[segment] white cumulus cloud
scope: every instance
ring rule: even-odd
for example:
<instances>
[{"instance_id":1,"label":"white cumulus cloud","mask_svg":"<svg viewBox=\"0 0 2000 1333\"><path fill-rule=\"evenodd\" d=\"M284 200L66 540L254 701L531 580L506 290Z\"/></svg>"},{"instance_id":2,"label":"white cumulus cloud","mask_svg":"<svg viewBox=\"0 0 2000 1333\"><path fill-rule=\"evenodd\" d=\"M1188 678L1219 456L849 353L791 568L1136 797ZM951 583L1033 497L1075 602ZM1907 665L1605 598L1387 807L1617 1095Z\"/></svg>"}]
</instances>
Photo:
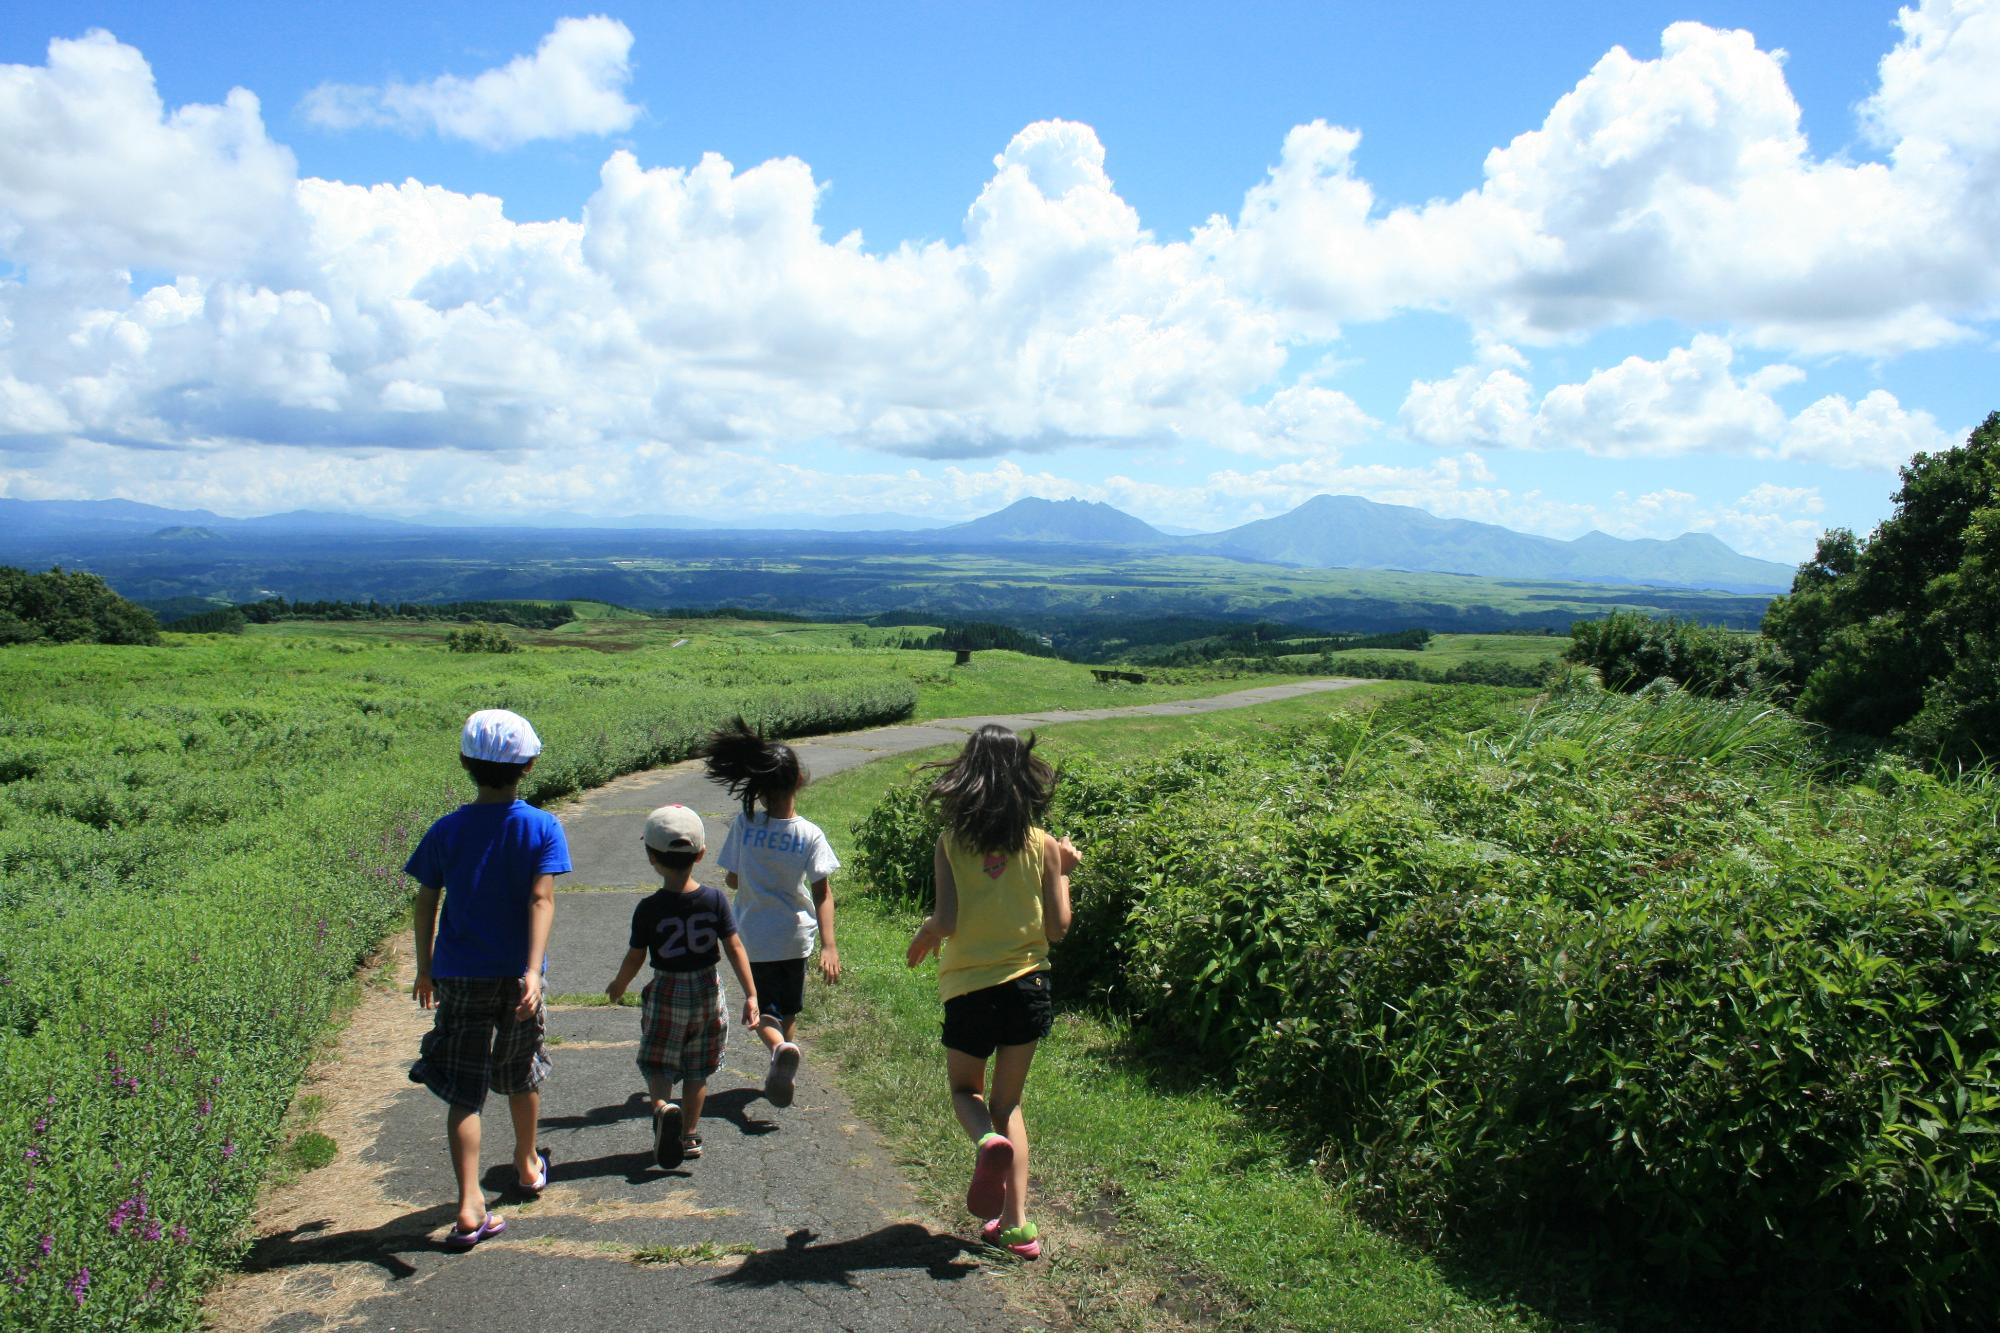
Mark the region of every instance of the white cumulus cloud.
<instances>
[{"instance_id":1,"label":"white cumulus cloud","mask_svg":"<svg viewBox=\"0 0 2000 1333\"><path fill-rule=\"evenodd\" d=\"M1499 447L1572 450L1597 456L1662 458L1704 453L1822 463L1844 468L1896 469L1918 451L1948 448L1953 440L1927 411L1905 408L1888 390L1873 390L1857 404L1830 394L1789 416L1774 394L1807 378L1804 371L1780 361L1739 376L1734 367L1736 353L1726 340L1705 333L1654 361L1634 355L1577 383L1557 385L1534 404L1532 386L1510 368L1468 365L1442 380L1413 382L1400 412L1400 424L1410 437L1442 448Z\"/></svg>"},{"instance_id":2,"label":"white cumulus cloud","mask_svg":"<svg viewBox=\"0 0 2000 1333\"><path fill-rule=\"evenodd\" d=\"M309 120L331 130L375 126L430 132L493 149L507 149L538 140L610 134L630 128L641 109L626 99L633 35L625 23L603 16L560 19L533 52L468 78L447 74L416 84L393 82L380 86L324 83L309 92L302 107Z\"/></svg>"}]
</instances>

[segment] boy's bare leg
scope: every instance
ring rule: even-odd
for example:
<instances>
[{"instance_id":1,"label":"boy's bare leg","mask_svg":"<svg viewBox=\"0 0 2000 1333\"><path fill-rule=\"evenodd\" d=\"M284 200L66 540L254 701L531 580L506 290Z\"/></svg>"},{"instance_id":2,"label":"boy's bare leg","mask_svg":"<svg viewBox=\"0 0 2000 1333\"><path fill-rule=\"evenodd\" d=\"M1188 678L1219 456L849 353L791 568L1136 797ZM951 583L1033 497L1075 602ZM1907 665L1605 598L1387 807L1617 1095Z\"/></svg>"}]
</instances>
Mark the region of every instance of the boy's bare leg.
<instances>
[{"instance_id":1,"label":"boy's bare leg","mask_svg":"<svg viewBox=\"0 0 2000 1333\"><path fill-rule=\"evenodd\" d=\"M683 1111L683 1135L690 1135L696 1132L706 1094L706 1082L689 1079L685 1082L682 1105Z\"/></svg>"},{"instance_id":2,"label":"boy's bare leg","mask_svg":"<svg viewBox=\"0 0 2000 1333\"><path fill-rule=\"evenodd\" d=\"M539 1111L539 1090L509 1095L509 1105L515 1140L515 1164L520 1183L525 1187L531 1187L541 1183L541 1169L537 1138Z\"/></svg>"},{"instance_id":3,"label":"boy's bare leg","mask_svg":"<svg viewBox=\"0 0 2000 1333\"><path fill-rule=\"evenodd\" d=\"M673 1100L673 1081L657 1075L649 1074L646 1077L649 1095L654 1106L663 1105Z\"/></svg>"},{"instance_id":4,"label":"boy's bare leg","mask_svg":"<svg viewBox=\"0 0 2000 1333\"><path fill-rule=\"evenodd\" d=\"M448 1140L459 1193L457 1225L461 1231L472 1231L481 1226L486 1218L486 1207L479 1183L479 1166L481 1147L481 1122L477 1112L453 1106L448 1111Z\"/></svg>"},{"instance_id":5,"label":"boy's bare leg","mask_svg":"<svg viewBox=\"0 0 2000 1333\"><path fill-rule=\"evenodd\" d=\"M782 1030L776 1022L769 1018L761 1016L756 1032L768 1050L775 1051L782 1042L789 1039L789 1024Z\"/></svg>"}]
</instances>

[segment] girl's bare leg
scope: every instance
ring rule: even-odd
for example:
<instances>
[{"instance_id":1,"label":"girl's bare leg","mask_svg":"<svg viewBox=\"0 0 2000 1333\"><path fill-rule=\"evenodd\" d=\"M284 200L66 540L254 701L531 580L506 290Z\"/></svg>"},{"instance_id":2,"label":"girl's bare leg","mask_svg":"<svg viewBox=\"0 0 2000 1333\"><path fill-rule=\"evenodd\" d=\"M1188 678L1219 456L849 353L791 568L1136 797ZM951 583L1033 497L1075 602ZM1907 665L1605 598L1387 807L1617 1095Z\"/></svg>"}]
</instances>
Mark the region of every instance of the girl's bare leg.
<instances>
[{"instance_id":1,"label":"girl's bare leg","mask_svg":"<svg viewBox=\"0 0 2000 1333\"><path fill-rule=\"evenodd\" d=\"M990 1093L986 1104L994 1128L1008 1138L1014 1149L1005 1202L1000 1222L1003 1231L1026 1222L1029 1172L1029 1147L1021 1105L1026 1078L1037 1044L1029 1044L999 1047L994 1058Z\"/></svg>"}]
</instances>

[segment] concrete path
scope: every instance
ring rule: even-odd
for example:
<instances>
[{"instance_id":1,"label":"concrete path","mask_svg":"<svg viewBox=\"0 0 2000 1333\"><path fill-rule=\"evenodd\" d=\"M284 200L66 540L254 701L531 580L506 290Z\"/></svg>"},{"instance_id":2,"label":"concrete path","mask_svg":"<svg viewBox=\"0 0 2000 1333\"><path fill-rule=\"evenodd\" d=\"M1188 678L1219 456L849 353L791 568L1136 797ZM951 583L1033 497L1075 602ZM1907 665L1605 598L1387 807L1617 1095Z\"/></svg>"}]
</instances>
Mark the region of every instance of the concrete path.
<instances>
[{"instance_id":1,"label":"concrete path","mask_svg":"<svg viewBox=\"0 0 2000 1333\"><path fill-rule=\"evenodd\" d=\"M508 1129L501 1103L488 1106L484 1160L508 1233L467 1254L446 1254L438 1244L454 1213L440 1102L402 1077L429 1018L407 1001L411 965L406 942L367 993L332 1063L315 1071L302 1092L325 1103L318 1126L341 1146L334 1163L274 1192L262 1208L243 1273L214 1292L206 1308L212 1326L295 1333L323 1328L603 1330L673 1326L684 1329L1016 1330L1060 1323L1059 1316L1020 1307L1021 1285L996 1282L980 1247L929 1225L884 1145L847 1107L808 1047L793 1106L779 1111L762 1099L763 1046L735 1025L703 1119L705 1156L671 1172L655 1169L636 1056L639 1016L630 1008L551 1006L552 1079L544 1086L540 1139L553 1155L552 1185L541 1200L509 1198ZM618 778L561 808L575 870L561 881L547 977L550 996L599 993L624 952L633 904L656 883L641 852L640 828L651 807L678 801L704 814L711 847L718 847L734 805L692 762ZM1024 729L1064 722L1235 709L1364 682L1324 680L1269 686L1216 697L1129 707L932 721L791 742L816 777L962 738L987 721ZM701 882L722 883L712 857L699 866ZM731 1013L740 1011L740 992L729 976Z\"/></svg>"}]
</instances>

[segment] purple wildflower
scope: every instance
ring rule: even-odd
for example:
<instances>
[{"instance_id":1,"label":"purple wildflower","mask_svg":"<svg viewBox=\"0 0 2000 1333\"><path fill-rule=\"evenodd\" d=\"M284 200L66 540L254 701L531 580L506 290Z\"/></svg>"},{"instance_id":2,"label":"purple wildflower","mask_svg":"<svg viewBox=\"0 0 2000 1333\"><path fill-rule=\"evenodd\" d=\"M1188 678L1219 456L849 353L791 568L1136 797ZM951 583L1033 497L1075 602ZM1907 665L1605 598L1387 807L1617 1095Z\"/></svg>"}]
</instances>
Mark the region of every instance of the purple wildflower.
<instances>
[{"instance_id":1,"label":"purple wildflower","mask_svg":"<svg viewBox=\"0 0 2000 1333\"><path fill-rule=\"evenodd\" d=\"M31 1146L26 1149L24 1154L25 1160L32 1162L40 1159L42 1155L40 1150L35 1147Z\"/></svg>"},{"instance_id":2,"label":"purple wildflower","mask_svg":"<svg viewBox=\"0 0 2000 1333\"><path fill-rule=\"evenodd\" d=\"M41 1256L45 1258L49 1256L53 1248L54 1238L52 1234L45 1234L40 1238L39 1247Z\"/></svg>"},{"instance_id":3,"label":"purple wildflower","mask_svg":"<svg viewBox=\"0 0 2000 1333\"><path fill-rule=\"evenodd\" d=\"M48 1120L46 1115L37 1119L35 1123L34 1130L35 1134L42 1135L46 1133L48 1124Z\"/></svg>"},{"instance_id":4,"label":"purple wildflower","mask_svg":"<svg viewBox=\"0 0 2000 1333\"><path fill-rule=\"evenodd\" d=\"M156 1218L150 1222L142 1238L148 1242L156 1242L162 1239L163 1230L159 1222Z\"/></svg>"},{"instance_id":5,"label":"purple wildflower","mask_svg":"<svg viewBox=\"0 0 2000 1333\"><path fill-rule=\"evenodd\" d=\"M187 1244L189 1234L184 1224L176 1224L171 1233L172 1239L175 1244Z\"/></svg>"},{"instance_id":6,"label":"purple wildflower","mask_svg":"<svg viewBox=\"0 0 2000 1333\"><path fill-rule=\"evenodd\" d=\"M237 1151L236 1145L230 1140L226 1140L222 1147L222 1156L226 1159L233 1158Z\"/></svg>"},{"instance_id":7,"label":"purple wildflower","mask_svg":"<svg viewBox=\"0 0 2000 1333\"><path fill-rule=\"evenodd\" d=\"M90 1270L86 1267L82 1267L68 1286L69 1293L80 1307L85 1301L85 1294L90 1284Z\"/></svg>"},{"instance_id":8,"label":"purple wildflower","mask_svg":"<svg viewBox=\"0 0 2000 1333\"><path fill-rule=\"evenodd\" d=\"M204 1097L199 1104L197 1115L200 1118L205 1118L212 1113L212 1104L209 1098Z\"/></svg>"}]
</instances>

